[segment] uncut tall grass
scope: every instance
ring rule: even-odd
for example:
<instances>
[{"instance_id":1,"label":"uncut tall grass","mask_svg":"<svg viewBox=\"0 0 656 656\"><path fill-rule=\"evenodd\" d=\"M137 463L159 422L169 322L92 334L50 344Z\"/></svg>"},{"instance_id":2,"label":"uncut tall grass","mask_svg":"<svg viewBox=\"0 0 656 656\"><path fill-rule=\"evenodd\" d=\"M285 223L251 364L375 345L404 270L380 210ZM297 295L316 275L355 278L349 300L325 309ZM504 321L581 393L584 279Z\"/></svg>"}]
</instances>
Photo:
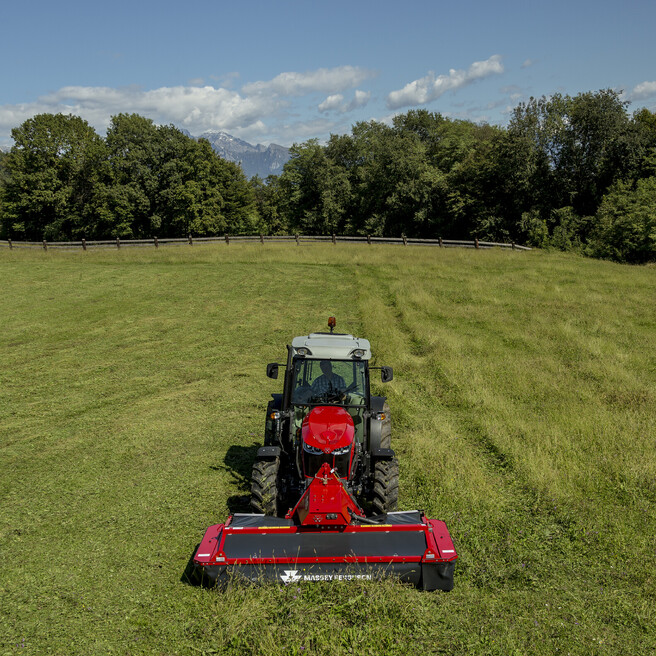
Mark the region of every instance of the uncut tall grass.
<instances>
[{"instance_id":1,"label":"uncut tall grass","mask_svg":"<svg viewBox=\"0 0 656 656\"><path fill-rule=\"evenodd\" d=\"M289 653L341 654L474 653L651 654L656 648L656 455L656 268L624 266L566 255L390 246L217 244L78 253L0 251L3 292L0 329L0 653L106 654ZM401 508L424 508L429 516L446 520L459 553L455 589L449 594L422 593L394 582L235 587L223 594L186 585L183 572L206 527L247 506L251 463L262 435L267 398L281 386L263 375L266 362L281 361L291 337L323 329L330 314L337 315L338 328L370 339L377 363L394 366L394 382L375 388L389 398L393 419L393 443L401 465Z\"/></svg>"}]
</instances>

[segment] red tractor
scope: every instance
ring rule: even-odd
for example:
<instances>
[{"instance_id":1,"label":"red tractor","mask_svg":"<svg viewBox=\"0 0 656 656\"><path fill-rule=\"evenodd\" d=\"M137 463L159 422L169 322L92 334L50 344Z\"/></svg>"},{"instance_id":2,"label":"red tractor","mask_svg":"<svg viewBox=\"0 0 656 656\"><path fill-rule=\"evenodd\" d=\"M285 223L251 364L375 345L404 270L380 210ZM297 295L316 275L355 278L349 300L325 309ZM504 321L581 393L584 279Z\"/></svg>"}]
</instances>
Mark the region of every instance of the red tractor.
<instances>
[{"instance_id":1,"label":"red tractor","mask_svg":"<svg viewBox=\"0 0 656 656\"><path fill-rule=\"evenodd\" d=\"M274 394L267 408L264 446L260 448L253 466L251 503L254 513L231 515L225 523L209 527L194 557L197 578L208 583L225 583L231 574L253 581L272 580L276 581L370 579L394 576L427 590L451 590L456 554L444 521L427 519L421 510L397 511L399 467L391 443L391 417L385 398L370 395L370 371L380 369L383 383L393 380L391 367L370 367L371 349L367 340L333 332L335 319L329 319L330 333L315 333L292 340L285 365L271 362L267 367L267 376L275 379L284 366L283 394Z\"/></svg>"}]
</instances>

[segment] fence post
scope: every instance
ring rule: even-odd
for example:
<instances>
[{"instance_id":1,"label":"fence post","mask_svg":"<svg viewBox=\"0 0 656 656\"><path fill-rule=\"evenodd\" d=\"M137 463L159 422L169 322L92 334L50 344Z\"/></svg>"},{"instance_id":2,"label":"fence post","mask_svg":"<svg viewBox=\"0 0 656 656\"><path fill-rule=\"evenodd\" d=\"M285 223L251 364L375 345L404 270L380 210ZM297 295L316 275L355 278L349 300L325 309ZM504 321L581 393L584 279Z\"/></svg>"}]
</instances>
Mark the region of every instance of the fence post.
<instances>
[{"instance_id":1,"label":"fence post","mask_svg":"<svg viewBox=\"0 0 656 656\"><path fill-rule=\"evenodd\" d=\"M43 239L43 248L46 252L47 250L47 243L45 239Z\"/></svg>"},{"instance_id":2,"label":"fence post","mask_svg":"<svg viewBox=\"0 0 656 656\"><path fill-rule=\"evenodd\" d=\"M295 236L297 247L299 244L299 236L297 233Z\"/></svg>"},{"instance_id":3,"label":"fence post","mask_svg":"<svg viewBox=\"0 0 656 656\"><path fill-rule=\"evenodd\" d=\"M117 249L120 249L120 239L117 235L116 240Z\"/></svg>"},{"instance_id":4,"label":"fence post","mask_svg":"<svg viewBox=\"0 0 656 656\"><path fill-rule=\"evenodd\" d=\"M513 242L515 241L511 242L511 246L512 250L515 250L515 242Z\"/></svg>"},{"instance_id":5,"label":"fence post","mask_svg":"<svg viewBox=\"0 0 656 656\"><path fill-rule=\"evenodd\" d=\"M479 249L479 242L478 238L475 238L475 248L478 249Z\"/></svg>"},{"instance_id":6,"label":"fence post","mask_svg":"<svg viewBox=\"0 0 656 656\"><path fill-rule=\"evenodd\" d=\"M154 244L155 248L158 248L158 239L156 235L154 238Z\"/></svg>"},{"instance_id":7,"label":"fence post","mask_svg":"<svg viewBox=\"0 0 656 656\"><path fill-rule=\"evenodd\" d=\"M8 239L8 242L10 250L13 249L12 239Z\"/></svg>"},{"instance_id":8,"label":"fence post","mask_svg":"<svg viewBox=\"0 0 656 656\"><path fill-rule=\"evenodd\" d=\"M332 242L335 246L336 242L336 236L333 232L332 237Z\"/></svg>"},{"instance_id":9,"label":"fence post","mask_svg":"<svg viewBox=\"0 0 656 656\"><path fill-rule=\"evenodd\" d=\"M229 235L227 234L225 234L225 240L226 244L230 245L229 244L230 242L229 239Z\"/></svg>"},{"instance_id":10,"label":"fence post","mask_svg":"<svg viewBox=\"0 0 656 656\"><path fill-rule=\"evenodd\" d=\"M403 234L402 233L402 238L404 246L407 246L407 239L405 235Z\"/></svg>"},{"instance_id":11,"label":"fence post","mask_svg":"<svg viewBox=\"0 0 656 656\"><path fill-rule=\"evenodd\" d=\"M82 247L85 252L87 249L86 243L86 239L84 238L82 238Z\"/></svg>"},{"instance_id":12,"label":"fence post","mask_svg":"<svg viewBox=\"0 0 656 656\"><path fill-rule=\"evenodd\" d=\"M264 244L264 235L262 234L260 234L260 240L261 244Z\"/></svg>"},{"instance_id":13,"label":"fence post","mask_svg":"<svg viewBox=\"0 0 656 656\"><path fill-rule=\"evenodd\" d=\"M439 237L439 247L442 248L443 246L443 242L441 237Z\"/></svg>"},{"instance_id":14,"label":"fence post","mask_svg":"<svg viewBox=\"0 0 656 656\"><path fill-rule=\"evenodd\" d=\"M189 233L188 236L188 242L191 247L193 245L193 241L191 233Z\"/></svg>"},{"instance_id":15,"label":"fence post","mask_svg":"<svg viewBox=\"0 0 656 656\"><path fill-rule=\"evenodd\" d=\"M367 241L368 245L371 245L371 239L370 235L367 235Z\"/></svg>"}]
</instances>

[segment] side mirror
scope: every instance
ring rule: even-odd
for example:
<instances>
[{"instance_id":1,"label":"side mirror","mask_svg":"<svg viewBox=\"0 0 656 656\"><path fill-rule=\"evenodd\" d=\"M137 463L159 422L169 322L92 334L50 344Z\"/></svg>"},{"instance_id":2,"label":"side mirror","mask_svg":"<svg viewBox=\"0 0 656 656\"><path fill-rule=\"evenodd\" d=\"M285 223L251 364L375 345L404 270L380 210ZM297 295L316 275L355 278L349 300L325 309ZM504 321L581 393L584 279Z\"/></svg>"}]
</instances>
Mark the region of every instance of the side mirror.
<instances>
[{"instance_id":1,"label":"side mirror","mask_svg":"<svg viewBox=\"0 0 656 656\"><path fill-rule=\"evenodd\" d=\"M392 367L386 366L382 366L381 369L381 379L384 384L393 380L393 371Z\"/></svg>"},{"instance_id":2,"label":"side mirror","mask_svg":"<svg viewBox=\"0 0 656 656\"><path fill-rule=\"evenodd\" d=\"M277 379L278 375L278 369L279 365L276 363L269 363L268 365L267 363L266 373L267 377L274 379Z\"/></svg>"}]
</instances>

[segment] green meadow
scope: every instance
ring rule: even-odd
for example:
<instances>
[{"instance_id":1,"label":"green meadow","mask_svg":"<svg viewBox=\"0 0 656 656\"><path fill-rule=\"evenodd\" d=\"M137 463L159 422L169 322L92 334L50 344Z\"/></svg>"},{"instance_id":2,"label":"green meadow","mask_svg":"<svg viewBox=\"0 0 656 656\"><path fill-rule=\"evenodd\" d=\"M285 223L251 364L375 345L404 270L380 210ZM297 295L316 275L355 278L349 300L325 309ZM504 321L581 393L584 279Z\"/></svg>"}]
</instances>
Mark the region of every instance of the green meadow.
<instances>
[{"instance_id":1,"label":"green meadow","mask_svg":"<svg viewBox=\"0 0 656 656\"><path fill-rule=\"evenodd\" d=\"M0 250L0 654L609 654L656 653L656 270L543 252L483 251L396 246L218 244L79 252ZM393 581L319 583L206 590L186 584L185 570L206 527L248 507L251 464L262 437L267 399L281 384L265 377L265 363L282 360L291 337L323 329L330 314L337 316L338 330L369 338L377 363L394 367L394 381L376 390L388 396L401 475L400 509L418 508L447 523L459 555L452 593L425 593Z\"/></svg>"}]
</instances>

